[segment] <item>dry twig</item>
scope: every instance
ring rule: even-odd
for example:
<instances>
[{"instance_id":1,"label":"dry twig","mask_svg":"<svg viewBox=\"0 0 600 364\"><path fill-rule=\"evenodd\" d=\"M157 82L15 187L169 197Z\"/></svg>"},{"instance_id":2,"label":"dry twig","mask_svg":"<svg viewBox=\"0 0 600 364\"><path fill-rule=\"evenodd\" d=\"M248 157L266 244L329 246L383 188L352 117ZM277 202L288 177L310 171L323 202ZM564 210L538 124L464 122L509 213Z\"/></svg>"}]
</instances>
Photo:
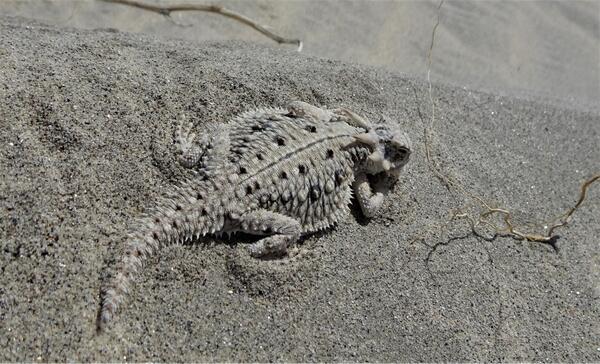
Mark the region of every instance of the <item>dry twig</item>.
<instances>
[{"instance_id":1,"label":"dry twig","mask_svg":"<svg viewBox=\"0 0 600 364\"><path fill-rule=\"evenodd\" d=\"M185 4L162 6L147 4L132 0L100 0L105 2L121 4L157 13L164 16L172 21L171 12L188 11L212 12L235 20L251 27L271 39L280 44L292 44L297 45L299 53L302 50L303 44L301 40L282 37L270 31L265 27L259 24L253 20L243 15L218 5Z\"/></svg>"},{"instance_id":2,"label":"dry twig","mask_svg":"<svg viewBox=\"0 0 600 364\"><path fill-rule=\"evenodd\" d=\"M548 229L545 234L531 233L525 232L515 226L512 220L512 214L508 209L491 207L483 198L472 193L465 189L461 183L443 174L432 157L431 148L431 136L435 121L435 106L430 76L431 72L432 56L436 32L440 22L440 11L445 0L441 0L437 8L437 20L432 31L431 41L427 57L428 62L427 69L428 94L431 107L431 116L429 124L424 127L424 139L426 159L429 168L435 176L449 188L454 188L464 195L479 203L485 211L479 214L478 218L474 218L470 213L458 211L453 214L449 221L442 225L442 229L455 220L463 218L468 220L472 231L476 232L477 226L486 225L494 231L496 236L508 236L519 239L549 244L556 248L553 244L557 238L553 233L557 229L566 226L575 212L582 204L586 197L587 190L591 184L600 180L600 173L595 174L581 185L577 203L563 214L554 219L550 223L545 225L543 229ZM499 227L487 220L494 215L500 215L504 223L504 227Z\"/></svg>"}]
</instances>

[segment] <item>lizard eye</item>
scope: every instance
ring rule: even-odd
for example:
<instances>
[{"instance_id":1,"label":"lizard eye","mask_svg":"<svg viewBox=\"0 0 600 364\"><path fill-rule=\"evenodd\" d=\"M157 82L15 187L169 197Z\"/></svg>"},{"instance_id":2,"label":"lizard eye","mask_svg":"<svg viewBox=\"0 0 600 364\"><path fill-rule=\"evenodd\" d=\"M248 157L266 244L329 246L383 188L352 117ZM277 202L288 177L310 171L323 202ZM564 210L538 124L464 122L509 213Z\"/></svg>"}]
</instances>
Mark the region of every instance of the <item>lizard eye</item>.
<instances>
[{"instance_id":1,"label":"lizard eye","mask_svg":"<svg viewBox=\"0 0 600 364\"><path fill-rule=\"evenodd\" d=\"M389 145L391 144L386 144L385 148L385 152L386 158L387 159L393 162L405 162L407 161L410 154L409 150L405 148L398 148L397 146Z\"/></svg>"},{"instance_id":2,"label":"lizard eye","mask_svg":"<svg viewBox=\"0 0 600 364\"><path fill-rule=\"evenodd\" d=\"M402 161L404 161L408 159L410 153L409 152L406 148L399 148L401 149L397 149L396 154L397 152L397 160Z\"/></svg>"}]
</instances>

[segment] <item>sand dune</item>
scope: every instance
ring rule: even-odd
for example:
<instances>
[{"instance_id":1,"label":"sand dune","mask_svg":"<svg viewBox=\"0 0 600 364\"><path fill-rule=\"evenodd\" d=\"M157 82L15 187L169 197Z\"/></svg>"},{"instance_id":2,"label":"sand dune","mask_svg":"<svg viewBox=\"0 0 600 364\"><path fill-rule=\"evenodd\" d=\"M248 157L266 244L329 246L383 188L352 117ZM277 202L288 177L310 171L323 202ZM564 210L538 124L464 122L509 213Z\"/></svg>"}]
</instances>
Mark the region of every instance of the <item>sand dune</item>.
<instances>
[{"instance_id":1,"label":"sand dune","mask_svg":"<svg viewBox=\"0 0 600 364\"><path fill-rule=\"evenodd\" d=\"M425 163L422 130L430 115L426 81L385 70L298 54L284 49L239 42L194 43L112 31L65 29L5 16L0 22L0 242L0 361L459 361L599 361L599 243L600 189L594 188L568 228L560 231L559 252L546 245L505 238L486 240L473 235L464 220L442 232L437 226L448 220L452 211L472 202L438 181ZM216 126L238 112L260 105L282 105L292 98L326 106L346 106L376 122L397 123L407 130L417 147L399 186L386 202L383 215L369 221L352 216L324 235L308 237L301 246L301 254L293 259L260 261L247 256L241 242L212 241L168 248L147 265L115 326L103 336L94 333L100 283L115 259L129 225L164 191L186 175L176 164L172 139L178 115L185 113L199 128ZM509 207L521 222L545 221L574 204L579 184L600 166L600 116L597 112L435 83L433 89L437 116L432 147L443 171L495 204Z\"/></svg>"},{"instance_id":2,"label":"sand dune","mask_svg":"<svg viewBox=\"0 0 600 364\"><path fill-rule=\"evenodd\" d=\"M565 107L594 108L597 112L600 96L600 1L445 1L441 10L432 70L432 79L460 86L509 95L551 98ZM284 35L304 39L304 54L381 67L394 72L424 76L426 72L426 56L437 14L438 1L342 1L328 0L279 1L273 0L251 1L220 1L215 2L242 13ZM163 38L176 38L194 41L218 41L243 40L272 45L272 41L232 20L207 13L174 13L175 21L192 27L179 27L156 14L122 6L95 1L29 0L6 0L0 3L0 13L37 19L57 25L84 28L112 28L124 31L150 34Z\"/></svg>"}]
</instances>

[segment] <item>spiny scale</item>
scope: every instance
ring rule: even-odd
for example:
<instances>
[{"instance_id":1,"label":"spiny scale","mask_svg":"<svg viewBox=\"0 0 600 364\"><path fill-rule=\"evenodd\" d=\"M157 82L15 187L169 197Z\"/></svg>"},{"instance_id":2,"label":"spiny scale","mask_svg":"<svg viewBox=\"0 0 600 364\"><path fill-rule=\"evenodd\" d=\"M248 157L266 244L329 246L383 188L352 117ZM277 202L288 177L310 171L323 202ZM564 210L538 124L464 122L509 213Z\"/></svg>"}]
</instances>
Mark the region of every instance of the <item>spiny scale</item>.
<instances>
[{"instance_id":1,"label":"spiny scale","mask_svg":"<svg viewBox=\"0 0 600 364\"><path fill-rule=\"evenodd\" d=\"M245 113L234 119L230 126L230 132L232 172L237 172L240 178L237 198L256 201L260 207L296 218L302 223L302 232L313 232L330 226L347 213L350 196L350 187L352 180L352 154L344 148L354 142L354 136L366 131L343 122L329 122L293 116L285 109L261 109Z\"/></svg>"}]
</instances>

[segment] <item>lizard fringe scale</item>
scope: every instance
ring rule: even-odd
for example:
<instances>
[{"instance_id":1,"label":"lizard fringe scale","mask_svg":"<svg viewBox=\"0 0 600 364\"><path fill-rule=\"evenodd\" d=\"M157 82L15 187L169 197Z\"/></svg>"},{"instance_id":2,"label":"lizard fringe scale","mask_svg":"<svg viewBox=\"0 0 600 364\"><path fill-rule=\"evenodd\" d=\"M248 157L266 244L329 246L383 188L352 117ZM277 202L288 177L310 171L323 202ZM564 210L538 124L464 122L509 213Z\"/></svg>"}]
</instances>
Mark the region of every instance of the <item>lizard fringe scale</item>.
<instances>
[{"instance_id":1,"label":"lizard fringe scale","mask_svg":"<svg viewBox=\"0 0 600 364\"><path fill-rule=\"evenodd\" d=\"M181 165L194 171L194 177L184 182L160 199L153 210L138 220L137 226L128 236L119 262L112 277L101 291L101 306L98 317L98 329L102 331L115 317L145 260L167 245L211 234L243 232L265 237L247 247L253 257L282 254L303 235L326 229L348 215L353 191L364 215L371 218L382 205L384 197L397 182L402 168L408 161L411 150L409 137L394 125L374 125L347 109L324 109L299 101L293 101L285 108L271 108L252 110L239 115L219 129L198 137L191 131L192 125L180 125L177 135Z\"/></svg>"}]
</instances>

